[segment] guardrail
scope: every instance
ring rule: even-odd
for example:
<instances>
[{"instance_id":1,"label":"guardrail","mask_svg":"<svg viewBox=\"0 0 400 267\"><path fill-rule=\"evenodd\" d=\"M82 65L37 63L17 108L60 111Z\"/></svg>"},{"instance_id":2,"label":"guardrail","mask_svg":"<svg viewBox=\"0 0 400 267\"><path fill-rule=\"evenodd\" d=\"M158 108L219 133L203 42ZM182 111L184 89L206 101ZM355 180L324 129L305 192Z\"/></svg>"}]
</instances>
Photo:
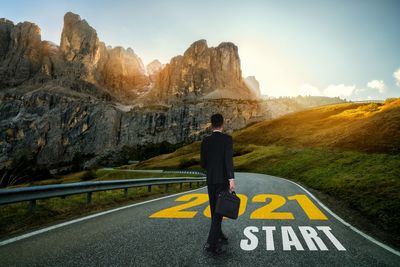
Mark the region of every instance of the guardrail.
<instances>
[{"instance_id":1,"label":"guardrail","mask_svg":"<svg viewBox=\"0 0 400 267\"><path fill-rule=\"evenodd\" d=\"M191 170L172 169L167 169L169 170L163 170L164 173L177 173L190 174L194 174L206 176L206 173L201 171Z\"/></svg>"},{"instance_id":2,"label":"guardrail","mask_svg":"<svg viewBox=\"0 0 400 267\"><path fill-rule=\"evenodd\" d=\"M151 187L155 185L165 185L166 193L168 190L168 185L175 184L180 184L180 188L182 191L183 183L189 183L190 187L192 187L192 183L198 183L198 185L206 181L205 177L174 177L172 178L149 178L139 179L119 180L103 181L83 182L64 184L59 184L39 186L33 186L20 188L6 189L0 189L0 205L16 203L19 202L30 201L29 209L32 213L35 209L37 200L56 197L63 197L85 193L87 194L86 200L86 204L90 204L92 200L92 193L94 192L110 190L124 189L124 196L127 197L129 188L136 187L148 187L148 192L151 192Z\"/></svg>"}]
</instances>

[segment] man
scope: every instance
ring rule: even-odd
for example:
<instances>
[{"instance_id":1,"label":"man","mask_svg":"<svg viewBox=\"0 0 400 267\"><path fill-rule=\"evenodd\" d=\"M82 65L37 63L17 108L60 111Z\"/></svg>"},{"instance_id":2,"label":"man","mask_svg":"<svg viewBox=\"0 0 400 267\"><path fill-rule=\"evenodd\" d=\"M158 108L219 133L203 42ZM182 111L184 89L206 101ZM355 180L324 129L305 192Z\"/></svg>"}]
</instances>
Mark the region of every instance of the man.
<instances>
[{"instance_id":1,"label":"man","mask_svg":"<svg viewBox=\"0 0 400 267\"><path fill-rule=\"evenodd\" d=\"M220 114L215 114L211 116L212 131L211 135L207 136L203 139L201 144L200 163L202 168L206 169L207 177L207 185L211 214L211 225L207 242L205 246L205 250L214 254L219 255L225 252L221 247L221 243L227 243L228 239L221 231L222 216L215 214L215 210L218 194L222 191L226 190L234 191L235 189L233 165L233 151L232 136L222 133L223 129L223 116Z\"/></svg>"}]
</instances>

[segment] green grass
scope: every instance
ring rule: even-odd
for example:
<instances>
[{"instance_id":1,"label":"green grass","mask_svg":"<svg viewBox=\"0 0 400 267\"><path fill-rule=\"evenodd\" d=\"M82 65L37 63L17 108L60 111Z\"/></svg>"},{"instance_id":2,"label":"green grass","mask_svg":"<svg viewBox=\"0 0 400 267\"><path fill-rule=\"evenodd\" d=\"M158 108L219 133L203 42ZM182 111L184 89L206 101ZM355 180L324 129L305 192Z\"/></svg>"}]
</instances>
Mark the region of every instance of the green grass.
<instances>
[{"instance_id":1,"label":"green grass","mask_svg":"<svg viewBox=\"0 0 400 267\"><path fill-rule=\"evenodd\" d=\"M234 158L235 165L237 170L262 173L289 178L302 183L314 189L319 190L345 202L351 207L360 211L371 220L382 226L386 230L400 235L400 155L374 154L368 154L360 152L308 148L298 149L279 146L257 147L253 152Z\"/></svg>"},{"instance_id":2,"label":"green grass","mask_svg":"<svg viewBox=\"0 0 400 267\"><path fill-rule=\"evenodd\" d=\"M98 192L92 194L92 203L86 206L86 194L75 195L64 198L52 198L37 201L37 206L34 213L30 213L28 207L28 203L24 202L0 206L0 237L23 232L35 228L73 218L120 206L123 204L128 204L158 196L165 195L165 185L161 186L152 186L152 191L147 193L147 187L133 188L129 189L127 198L124 197L123 190L117 190ZM168 189L168 193L180 192L180 185L169 185ZM189 184L185 183L182 190L185 191L190 189ZM193 188L197 188L197 183L193 183Z\"/></svg>"}]
</instances>

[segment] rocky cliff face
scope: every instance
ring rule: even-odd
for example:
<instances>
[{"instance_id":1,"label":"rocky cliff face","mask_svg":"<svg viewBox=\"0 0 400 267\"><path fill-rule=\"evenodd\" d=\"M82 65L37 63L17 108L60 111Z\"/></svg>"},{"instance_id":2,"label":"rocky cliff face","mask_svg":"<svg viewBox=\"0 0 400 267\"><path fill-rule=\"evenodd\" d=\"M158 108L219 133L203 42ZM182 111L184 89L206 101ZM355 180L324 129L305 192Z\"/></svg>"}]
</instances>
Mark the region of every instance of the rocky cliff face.
<instances>
[{"instance_id":1,"label":"rocky cliff face","mask_svg":"<svg viewBox=\"0 0 400 267\"><path fill-rule=\"evenodd\" d=\"M52 88L51 92L45 89L41 89L22 94L9 90L2 92L0 96L0 134L1 138L0 147L1 152L0 162L4 165L10 164L11 160L19 155L33 153L37 156L38 164L55 168L66 166L78 157L89 156L88 166L105 156L121 152L124 147L132 147L166 141L173 144L198 140L207 133L210 125L209 118L213 113L220 112L224 115L228 132L243 127L250 122L262 120L269 116L267 110L256 101L246 100L212 100L192 102L185 102L170 106L129 107L106 101L101 101L90 96L71 91L65 92L64 88Z\"/></svg>"},{"instance_id":2,"label":"rocky cliff face","mask_svg":"<svg viewBox=\"0 0 400 267\"><path fill-rule=\"evenodd\" d=\"M64 25L61 37L60 49L66 61L68 72L72 72L75 78L92 84L98 87L107 89L113 96L120 100L133 99L142 93L142 90L146 88L149 84L149 79L145 74L144 66L140 58L135 54L131 48L125 49L121 47L109 48L107 49L104 43L100 42L96 32L86 21L81 19L78 15L68 12L64 18Z\"/></svg>"},{"instance_id":3,"label":"rocky cliff face","mask_svg":"<svg viewBox=\"0 0 400 267\"><path fill-rule=\"evenodd\" d=\"M61 36L60 49L63 53L66 60L70 62L72 61L80 63L88 69L93 72L92 68L96 67L104 59L105 49L105 45L99 41L97 33L86 21L81 19L79 15L69 12L64 15L64 24Z\"/></svg>"},{"instance_id":4,"label":"rocky cliff face","mask_svg":"<svg viewBox=\"0 0 400 267\"><path fill-rule=\"evenodd\" d=\"M131 48L125 49L121 47L116 47L108 51L109 57L102 71L103 81L106 86L112 90L116 95L125 97L128 96L133 96L135 98L146 92L150 83L150 79L145 74L144 66L141 60L134 52Z\"/></svg>"},{"instance_id":5,"label":"rocky cliff face","mask_svg":"<svg viewBox=\"0 0 400 267\"><path fill-rule=\"evenodd\" d=\"M59 49L63 60L63 64L55 70L54 76L60 77L63 81L64 86L76 89L83 90L87 83L96 86L103 79L100 75L108 58L107 50L104 43L100 42L96 32L86 21L81 19L78 15L68 12L64 17L64 22Z\"/></svg>"},{"instance_id":6,"label":"rocky cliff face","mask_svg":"<svg viewBox=\"0 0 400 267\"><path fill-rule=\"evenodd\" d=\"M172 98L206 98L204 99L215 98L252 99L257 98L245 84L241 75L240 61L238 53L238 49L233 43L222 43L216 47L208 47L206 40L199 40L191 45L182 56L174 57L157 76L156 82L152 90L148 95L167 102Z\"/></svg>"},{"instance_id":7,"label":"rocky cliff face","mask_svg":"<svg viewBox=\"0 0 400 267\"><path fill-rule=\"evenodd\" d=\"M0 74L0 84L2 87L9 86L14 86L22 83L36 75L40 69L42 60L42 42L39 27L33 23L25 22L15 25L10 21L1 18L0 23Z\"/></svg>"}]
</instances>

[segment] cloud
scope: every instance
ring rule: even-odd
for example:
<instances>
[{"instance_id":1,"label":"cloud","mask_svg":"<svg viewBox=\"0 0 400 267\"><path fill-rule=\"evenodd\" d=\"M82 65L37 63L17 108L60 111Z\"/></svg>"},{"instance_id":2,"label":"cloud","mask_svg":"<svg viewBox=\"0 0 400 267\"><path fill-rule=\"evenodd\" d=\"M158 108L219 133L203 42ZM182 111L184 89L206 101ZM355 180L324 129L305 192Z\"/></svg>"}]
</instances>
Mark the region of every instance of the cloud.
<instances>
[{"instance_id":1,"label":"cloud","mask_svg":"<svg viewBox=\"0 0 400 267\"><path fill-rule=\"evenodd\" d=\"M371 80L371 81L367 83L367 85L369 88L376 89L380 92L378 93L383 93L385 89L385 85L383 80Z\"/></svg>"},{"instance_id":2,"label":"cloud","mask_svg":"<svg viewBox=\"0 0 400 267\"><path fill-rule=\"evenodd\" d=\"M398 69L393 73L393 77L394 77L396 81L396 85L399 86L400 86L400 68Z\"/></svg>"},{"instance_id":3,"label":"cloud","mask_svg":"<svg viewBox=\"0 0 400 267\"><path fill-rule=\"evenodd\" d=\"M318 88L312 85L308 84L303 84L299 89L299 94L303 96L309 96L307 95L315 96L319 96L323 95Z\"/></svg>"},{"instance_id":4,"label":"cloud","mask_svg":"<svg viewBox=\"0 0 400 267\"><path fill-rule=\"evenodd\" d=\"M360 94L366 91L368 91L364 88L356 88L354 92L355 95Z\"/></svg>"},{"instance_id":5,"label":"cloud","mask_svg":"<svg viewBox=\"0 0 400 267\"><path fill-rule=\"evenodd\" d=\"M338 97L336 96L343 97L347 97L351 95L355 92L356 88L356 86L354 85L349 85L340 84L336 85L330 85L326 88L324 90L324 95L331 97Z\"/></svg>"},{"instance_id":6,"label":"cloud","mask_svg":"<svg viewBox=\"0 0 400 267\"><path fill-rule=\"evenodd\" d=\"M320 96L335 97L357 99L371 99L374 94L375 96L377 91L382 94L386 90L386 86L383 80L372 80L367 83L367 87L363 88L356 87L356 85L334 84L328 85L325 89L319 88L310 84L306 83L300 86L298 89L299 94L305 96L309 95L314 96ZM400 87L400 69L395 72L394 76L398 79L398 84Z\"/></svg>"}]
</instances>

